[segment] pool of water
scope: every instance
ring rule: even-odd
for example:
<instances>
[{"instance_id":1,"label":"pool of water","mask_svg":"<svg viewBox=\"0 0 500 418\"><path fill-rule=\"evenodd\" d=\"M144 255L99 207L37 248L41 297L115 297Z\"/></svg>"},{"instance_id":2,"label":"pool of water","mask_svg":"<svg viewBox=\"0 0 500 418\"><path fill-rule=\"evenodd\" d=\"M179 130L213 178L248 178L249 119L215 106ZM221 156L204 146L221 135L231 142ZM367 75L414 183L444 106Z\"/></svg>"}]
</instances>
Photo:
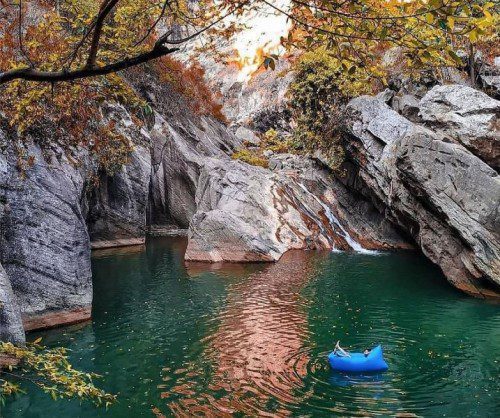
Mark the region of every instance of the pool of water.
<instances>
[{"instance_id":1,"label":"pool of water","mask_svg":"<svg viewBox=\"0 0 500 418\"><path fill-rule=\"evenodd\" d=\"M182 416L447 416L499 416L499 384L500 306L463 296L447 284L441 272L417 253L405 252L371 255L319 252L291 252L276 264L229 265L183 264L184 241L176 239L151 240L145 249L137 248L96 253L93 258L94 288L93 319L91 323L29 335L33 339L41 335L46 345L68 347L74 366L103 375L100 386L118 395L119 401L107 411L74 401L52 401L49 396L29 387L26 394L8 402L0 413L2 417L97 417ZM338 339L346 349L361 350L381 342L390 370L377 375L348 376L330 371L326 357Z\"/></svg>"}]
</instances>

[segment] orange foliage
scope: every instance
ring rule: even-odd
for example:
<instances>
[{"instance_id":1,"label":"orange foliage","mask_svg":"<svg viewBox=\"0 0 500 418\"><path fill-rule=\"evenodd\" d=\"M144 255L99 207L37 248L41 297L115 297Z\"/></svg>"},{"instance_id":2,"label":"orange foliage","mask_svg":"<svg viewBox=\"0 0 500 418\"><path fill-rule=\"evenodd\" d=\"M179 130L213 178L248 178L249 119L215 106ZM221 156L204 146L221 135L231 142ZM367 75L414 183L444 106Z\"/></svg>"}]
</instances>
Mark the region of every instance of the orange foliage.
<instances>
[{"instance_id":1,"label":"orange foliage","mask_svg":"<svg viewBox=\"0 0 500 418\"><path fill-rule=\"evenodd\" d=\"M195 114L212 116L224 122L227 120L222 112L222 105L218 100L220 95L215 95L207 85L204 80L205 71L198 63L194 63L187 67L180 62L170 57L166 56L157 60L153 63L153 67L159 78L163 82L169 83L173 88L188 99L188 103Z\"/></svg>"},{"instance_id":2,"label":"orange foliage","mask_svg":"<svg viewBox=\"0 0 500 418\"><path fill-rule=\"evenodd\" d=\"M128 161L133 146L115 127L113 122L103 118L102 106L106 101L123 103L133 112L141 112L142 101L134 96L133 92L118 75L113 74L90 79L84 79L72 82L61 82L53 85L19 80L0 86L0 111L17 133L14 145L18 152L18 165L21 173L33 165L33 157L27 153L27 146L34 141L44 150L58 146L65 151L71 161L75 161L78 149L87 149L97 162L98 167L112 174ZM69 47L65 33L59 26L59 16L47 9L43 23L24 24L26 34L23 45L33 63L40 63L42 69L50 70L58 65L56 57L66 54ZM19 42L17 34L18 17L14 15L12 21L1 29L0 44L0 71L18 64L19 52ZM51 36L47 36L47 30L54 29Z\"/></svg>"}]
</instances>

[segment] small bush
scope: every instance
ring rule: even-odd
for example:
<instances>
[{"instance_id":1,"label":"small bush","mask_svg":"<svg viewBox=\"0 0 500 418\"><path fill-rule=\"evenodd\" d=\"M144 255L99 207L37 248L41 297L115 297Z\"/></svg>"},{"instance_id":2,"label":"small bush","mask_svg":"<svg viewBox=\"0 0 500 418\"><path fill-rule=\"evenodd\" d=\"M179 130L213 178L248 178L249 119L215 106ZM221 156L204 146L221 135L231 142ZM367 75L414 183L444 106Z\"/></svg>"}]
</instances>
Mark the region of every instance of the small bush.
<instances>
[{"instance_id":1,"label":"small bush","mask_svg":"<svg viewBox=\"0 0 500 418\"><path fill-rule=\"evenodd\" d=\"M368 75L364 73L363 69L356 67L346 73L343 62L324 49L320 48L313 51L305 53L295 64L296 77L289 90L290 104L295 125L292 137L292 143L308 152L314 152L318 150L326 157L331 168L336 170L344 160L344 152L341 142L341 135L344 125L344 109L349 97L371 91Z\"/></svg>"},{"instance_id":2,"label":"small bush","mask_svg":"<svg viewBox=\"0 0 500 418\"><path fill-rule=\"evenodd\" d=\"M221 121L226 122L226 119L222 112L222 105L212 91L204 81L205 71L199 64L193 63L187 67L180 62L168 56L165 56L153 62L153 69L161 81L168 83L181 94L186 97L190 107L196 114L212 116Z\"/></svg>"},{"instance_id":3,"label":"small bush","mask_svg":"<svg viewBox=\"0 0 500 418\"><path fill-rule=\"evenodd\" d=\"M261 155L260 156L260 152L256 152L248 149L241 149L233 154L232 157L233 159L237 159L254 166L259 166L264 168L268 168L269 164L268 159Z\"/></svg>"}]
</instances>

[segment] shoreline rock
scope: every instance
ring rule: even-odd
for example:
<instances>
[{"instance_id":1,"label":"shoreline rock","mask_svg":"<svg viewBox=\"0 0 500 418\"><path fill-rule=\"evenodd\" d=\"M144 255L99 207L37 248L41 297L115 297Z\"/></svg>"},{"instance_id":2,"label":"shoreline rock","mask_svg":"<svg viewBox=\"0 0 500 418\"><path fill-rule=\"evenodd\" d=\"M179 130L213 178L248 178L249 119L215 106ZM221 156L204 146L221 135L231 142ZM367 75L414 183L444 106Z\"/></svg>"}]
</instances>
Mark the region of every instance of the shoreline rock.
<instances>
[{"instance_id":1,"label":"shoreline rock","mask_svg":"<svg viewBox=\"0 0 500 418\"><path fill-rule=\"evenodd\" d=\"M349 104L351 137L349 141L349 155L352 163L348 168L355 179L354 185L362 193L373 200L376 206L384 208L390 220L411 235L422 251L430 260L439 265L450 283L467 293L480 297L500 297L500 178L497 172L459 143L455 142L446 142L438 135L426 128L417 125L395 112L385 102L375 97L363 96L352 100ZM484 126L478 126L478 135L485 136ZM469 134L473 140L473 130ZM462 86L455 87L469 89ZM425 96L422 101L427 102Z\"/></svg>"},{"instance_id":2,"label":"shoreline rock","mask_svg":"<svg viewBox=\"0 0 500 418\"><path fill-rule=\"evenodd\" d=\"M16 299L12 289L10 281L3 267L0 262L0 341L10 342L14 344L25 344L25 333L23 327L20 310ZM0 360L0 368L2 364Z\"/></svg>"},{"instance_id":3,"label":"shoreline rock","mask_svg":"<svg viewBox=\"0 0 500 418\"><path fill-rule=\"evenodd\" d=\"M388 224L383 225L384 219L367 200L354 197L344 189L342 199L373 215L361 221L345 221L346 210L338 203L342 185L331 183L335 180L328 173L312 160L304 157L287 154L275 157L273 164L276 168L272 171L237 161L226 162L212 161L206 164L200 176L196 200L198 209L190 224L185 261L222 262L256 262L277 261L285 252L296 249L311 249L326 250L333 249L363 251L374 249L412 247ZM355 237L363 237L364 246L357 241Z\"/></svg>"},{"instance_id":4,"label":"shoreline rock","mask_svg":"<svg viewBox=\"0 0 500 418\"><path fill-rule=\"evenodd\" d=\"M96 250L121 247L131 246L144 245L147 238L143 237L144 238L125 238L113 240L103 241L95 241L91 242L91 249Z\"/></svg>"},{"instance_id":5,"label":"shoreline rock","mask_svg":"<svg viewBox=\"0 0 500 418\"><path fill-rule=\"evenodd\" d=\"M26 332L37 330L49 329L58 327L67 326L92 320L91 319L91 314L92 306L87 306L74 309L55 311L57 312L46 312L36 315L23 315L22 322Z\"/></svg>"}]
</instances>

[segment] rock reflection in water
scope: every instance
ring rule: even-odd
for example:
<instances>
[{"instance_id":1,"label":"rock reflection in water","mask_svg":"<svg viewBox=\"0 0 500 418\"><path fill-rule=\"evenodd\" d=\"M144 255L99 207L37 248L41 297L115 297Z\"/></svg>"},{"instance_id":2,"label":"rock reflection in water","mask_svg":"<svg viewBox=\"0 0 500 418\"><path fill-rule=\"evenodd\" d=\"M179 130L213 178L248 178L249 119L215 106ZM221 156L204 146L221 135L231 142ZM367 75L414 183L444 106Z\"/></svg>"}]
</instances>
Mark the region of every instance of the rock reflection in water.
<instances>
[{"instance_id":1,"label":"rock reflection in water","mask_svg":"<svg viewBox=\"0 0 500 418\"><path fill-rule=\"evenodd\" d=\"M279 416L289 415L291 407L300 403L304 395L299 395L309 360L305 342L308 337L308 328L305 307L300 295L301 288L314 275L314 257L304 252L290 252L285 255L281 261L251 275L246 280L230 285L227 304L220 316L220 326L214 335L209 336L204 357L213 367L209 384L201 390L195 387L193 376L201 372L187 369L174 372L183 375L165 397L175 396L176 400L169 403L170 410L177 416L189 416L200 414L206 416L223 416L238 412L246 415Z\"/></svg>"}]
</instances>

